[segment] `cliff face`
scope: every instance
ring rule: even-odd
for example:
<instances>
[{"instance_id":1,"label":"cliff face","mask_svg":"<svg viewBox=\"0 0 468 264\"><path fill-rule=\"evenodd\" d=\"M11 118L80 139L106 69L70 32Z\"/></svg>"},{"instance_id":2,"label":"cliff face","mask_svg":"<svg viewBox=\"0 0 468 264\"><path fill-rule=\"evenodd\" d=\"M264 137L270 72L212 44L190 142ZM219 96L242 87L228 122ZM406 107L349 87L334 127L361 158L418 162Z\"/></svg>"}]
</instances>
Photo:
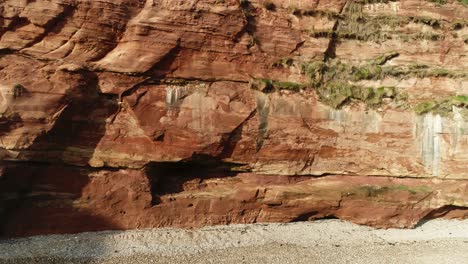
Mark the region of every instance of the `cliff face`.
<instances>
[{"instance_id":1,"label":"cliff face","mask_svg":"<svg viewBox=\"0 0 468 264\"><path fill-rule=\"evenodd\" d=\"M468 8L464 0L431 1L421 0L382 1L335 0L331 1L144 0L7 0L0 3L0 211L0 228L6 236L168 226L196 226L212 224L295 221L332 217L380 227L413 227L424 217L468 217Z\"/></svg>"}]
</instances>

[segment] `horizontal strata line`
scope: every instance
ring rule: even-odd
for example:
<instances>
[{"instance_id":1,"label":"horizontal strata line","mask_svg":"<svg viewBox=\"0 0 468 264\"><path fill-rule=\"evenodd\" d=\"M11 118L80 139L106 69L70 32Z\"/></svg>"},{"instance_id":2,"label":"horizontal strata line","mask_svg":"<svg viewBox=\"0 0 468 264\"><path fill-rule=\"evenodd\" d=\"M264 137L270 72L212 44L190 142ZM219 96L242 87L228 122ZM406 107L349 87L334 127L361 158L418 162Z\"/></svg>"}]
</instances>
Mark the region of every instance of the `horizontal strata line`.
<instances>
[{"instance_id":1,"label":"horizontal strata line","mask_svg":"<svg viewBox=\"0 0 468 264\"><path fill-rule=\"evenodd\" d=\"M379 175L371 174L367 175L351 174L324 174L320 175L308 174L270 174L253 171L249 172L241 172L239 173L251 173L264 176L277 176L300 177L320 178L335 177L349 177L362 178L369 177L380 178L403 179L426 180L430 180L453 181L468 181L468 179L456 178L442 178L431 176L414 176L406 175L402 176L388 175Z\"/></svg>"},{"instance_id":2,"label":"horizontal strata line","mask_svg":"<svg viewBox=\"0 0 468 264\"><path fill-rule=\"evenodd\" d=\"M66 69L60 69L60 70L72 73L89 72L111 73L115 74L128 76L143 77L148 76L143 72L124 72L114 71L102 68L95 67L91 67L86 63L88 62L83 62L83 68L75 71L71 71ZM249 81L238 79L216 78L206 78L208 79L200 78L194 78L172 77L164 78L157 78L153 80L175 79L179 80L196 81L200 81L209 83L220 82L228 82L243 83L247 84ZM55 59L42 58L28 54L22 52L17 50L5 55L15 55L24 57L30 59L37 60L43 62L59 61ZM53 94L55 93L41 92L33 92L36 93L42 93ZM147 81L153 81L152 79ZM61 64L66 65L67 63ZM57 69L61 66L58 66L57 68ZM69 62L72 63L72 61Z\"/></svg>"},{"instance_id":3,"label":"horizontal strata line","mask_svg":"<svg viewBox=\"0 0 468 264\"><path fill-rule=\"evenodd\" d=\"M138 170L142 168L117 167L104 166L102 167L97 168L89 166L83 165L66 163L53 161L43 161L37 160L33 161L29 160L3 160L1 161L0 162L0 166L3 165L11 165L24 164L40 166L51 166L49 165L57 166L57 165L62 167L69 168L83 169L87 169L91 171L98 171L102 170L117 171L121 169L127 169Z\"/></svg>"},{"instance_id":4,"label":"horizontal strata line","mask_svg":"<svg viewBox=\"0 0 468 264\"><path fill-rule=\"evenodd\" d=\"M273 176L300 177L321 178L343 177L358 178L374 177L381 178L401 179L424 180L455 181L459 181L461 182L468 181L468 179L456 178L444 178L425 176L410 176L406 175L402 176L388 175L378 175L372 174L368 175L348 174L324 174L320 175L306 174L302 175L298 174L266 174L264 173L246 170L242 170L238 171L234 170L232 172L240 174L244 173L255 174L261 176L268 176L275 177ZM50 161L12 160L6 160L0 161L0 165L7 164L13 165L18 164L28 164L44 166L52 165L56 166L59 165L65 167L81 169L88 169L91 171L95 171L106 170L115 171L123 169L134 170L141 170L148 166L153 166L159 164L166 164L171 163L176 164L185 162L182 159L178 161L152 161L143 166L134 167L122 166L109 166L97 167L99 168L83 165ZM245 163L239 163L238 166L249 165ZM218 166L213 166L214 168Z\"/></svg>"},{"instance_id":5,"label":"horizontal strata line","mask_svg":"<svg viewBox=\"0 0 468 264\"><path fill-rule=\"evenodd\" d=\"M180 78L176 77L172 78L171 77L169 78L162 78L159 80L178 80L193 81L197 81L209 83L222 82L231 82L238 83L247 84L250 82L248 81L240 80L226 79L222 78L218 79L212 79L194 78ZM162 82L165 84L167 84L168 83Z\"/></svg>"}]
</instances>

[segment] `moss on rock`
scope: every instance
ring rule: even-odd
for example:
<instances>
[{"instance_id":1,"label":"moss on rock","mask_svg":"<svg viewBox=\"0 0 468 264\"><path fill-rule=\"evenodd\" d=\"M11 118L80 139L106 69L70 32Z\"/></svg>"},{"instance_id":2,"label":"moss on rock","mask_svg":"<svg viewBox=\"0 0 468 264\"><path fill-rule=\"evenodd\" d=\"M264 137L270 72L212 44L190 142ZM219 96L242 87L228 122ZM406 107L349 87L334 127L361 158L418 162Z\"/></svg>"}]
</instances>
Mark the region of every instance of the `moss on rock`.
<instances>
[{"instance_id":1,"label":"moss on rock","mask_svg":"<svg viewBox=\"0 0 468 264\"><path fill-rule=\"evenodd\" d=\"M311 81L311 86L315 88L320 99L324 103L334 108L339 108L352 101L360 101L364 103L369 107L373 108L378 107L384 102L385 98L397 101L402 100L406 100L407 95L398 91L395 87L370 87L359 85L354 83L363 80L380 79L383 74L383 68L379 65L399 55L392 53L391 54L383 55L367 64L359 66L353 66L342 62L338 60L332 60L327 62L319 61L303 64L302 69L303 73L307 75Z\"/></svg>"},{"instance_id":2,"label":"moss on rock","mask_svg":"<svg viewBox=\"0 0 468 264\"><path fill-rule=\"evenodd\" d=\"M251 88L257 90L267 93L277 91L284 90L288 90L296 92L298 92L302 89L306 88L306 85L293 82L283 81L279 81L268 79L255 79L250 82L250 84Z\"/></svg>"},{"instance_id":3,"label":"moss on rock","mask_svg":"<svg viewBox=\"0 0 468 264\"><path fill-rule=\"evenodd\" d=\"M438 114L445 117L450 116L453 114L454 107L461 109L468 109L468 95L457 95L430 101L426 101L418 104L414 107L414 111L418 114L422 114L431 113ZM466 110L461 112L467 117Z\"/></svg>"}]
</instances>

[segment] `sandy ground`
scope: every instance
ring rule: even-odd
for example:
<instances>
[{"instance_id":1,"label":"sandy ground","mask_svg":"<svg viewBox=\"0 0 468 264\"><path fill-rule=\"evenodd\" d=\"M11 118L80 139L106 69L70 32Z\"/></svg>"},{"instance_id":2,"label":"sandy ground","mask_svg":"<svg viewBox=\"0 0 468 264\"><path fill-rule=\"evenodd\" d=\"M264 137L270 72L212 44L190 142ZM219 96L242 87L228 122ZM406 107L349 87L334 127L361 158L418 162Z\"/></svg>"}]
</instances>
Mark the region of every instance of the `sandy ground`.
<instances>
[{"instance_id":1,"label":"sandy ground","mask_svg":"<svg viewBox=\"0 0 468 264\"><path fill-rule=\"evenodd\" d=\"M411 230L400 230L396 229L378 230L338 220L325 220L313 222L305 222L286 224L266 224L221 226L198 229L151 229L128 231L116 231L57 236L40 236L21 239L0 241L0 263L148 263L282 263L419 263L468 263L468 221L446 220L433 220Z\"/></svg>"}]
</instances>

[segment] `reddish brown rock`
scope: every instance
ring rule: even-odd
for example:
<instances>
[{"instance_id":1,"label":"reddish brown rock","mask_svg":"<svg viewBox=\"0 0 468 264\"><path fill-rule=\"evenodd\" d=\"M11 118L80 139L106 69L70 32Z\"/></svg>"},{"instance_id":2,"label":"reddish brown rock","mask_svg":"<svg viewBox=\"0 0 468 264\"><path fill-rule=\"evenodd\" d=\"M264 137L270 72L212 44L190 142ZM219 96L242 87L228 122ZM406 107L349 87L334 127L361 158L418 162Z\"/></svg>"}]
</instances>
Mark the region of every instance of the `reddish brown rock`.
<instances>
[{"instance_id":1,"label":"reddish brown rock","mask_svg":"<svg viewBox=\"0 0 468 264\"><path fill-rule=\"evenodd\" d=\"M265 1L180 1L124 0L116 1L46 0L28 1L7 0L0 3L0 156L5 165L0 180L0 209L5 216L2 225L3 234L14 235L163 226L195 226L215 224L305 220L331 216L380 227L412 227L424 217L466 217L468 144L468 124L461 105L449 115L432 114L418 115L414 109L416 104L468 93L466 45L468 8L458 1L449 1L444 5L417 0L364 4L360 1L271 1L274 8ZM343 82L364 87L392 87L407 97L398 105L389 98L376 108L351 98L340 110L326 105L307 74L310 64L325 61L357 66L381 64L414 71L404 76L395 73ZM397 54L390 60L377 63L378 55ZM263 81L262 90L255 86Z\"/></svg>"},{"instance_id":2,"label":"reddish brown rock","mask_svg":"<svg viewBox=\"0 0 468 264\"><path fill-rule=\"evenodd\" d=\"M169 163L153 165L145 170L98 170L42 165L4 165L1 191L10 204L3 219L3 234L9 236L21 236L35 234L62 233L95 230L174 226L183 227L237 223L302 221L329 217L336 217L358 223L382 227L412 227L425 217L464 217L467 213L466 209L468 188L466 182L450 180L394 179L364 176L328 176L319 178L300 176L261 175L246 173L237 174L228 171L230 164L192 162L188 163Z\"/></svg>"}]
</instances>

